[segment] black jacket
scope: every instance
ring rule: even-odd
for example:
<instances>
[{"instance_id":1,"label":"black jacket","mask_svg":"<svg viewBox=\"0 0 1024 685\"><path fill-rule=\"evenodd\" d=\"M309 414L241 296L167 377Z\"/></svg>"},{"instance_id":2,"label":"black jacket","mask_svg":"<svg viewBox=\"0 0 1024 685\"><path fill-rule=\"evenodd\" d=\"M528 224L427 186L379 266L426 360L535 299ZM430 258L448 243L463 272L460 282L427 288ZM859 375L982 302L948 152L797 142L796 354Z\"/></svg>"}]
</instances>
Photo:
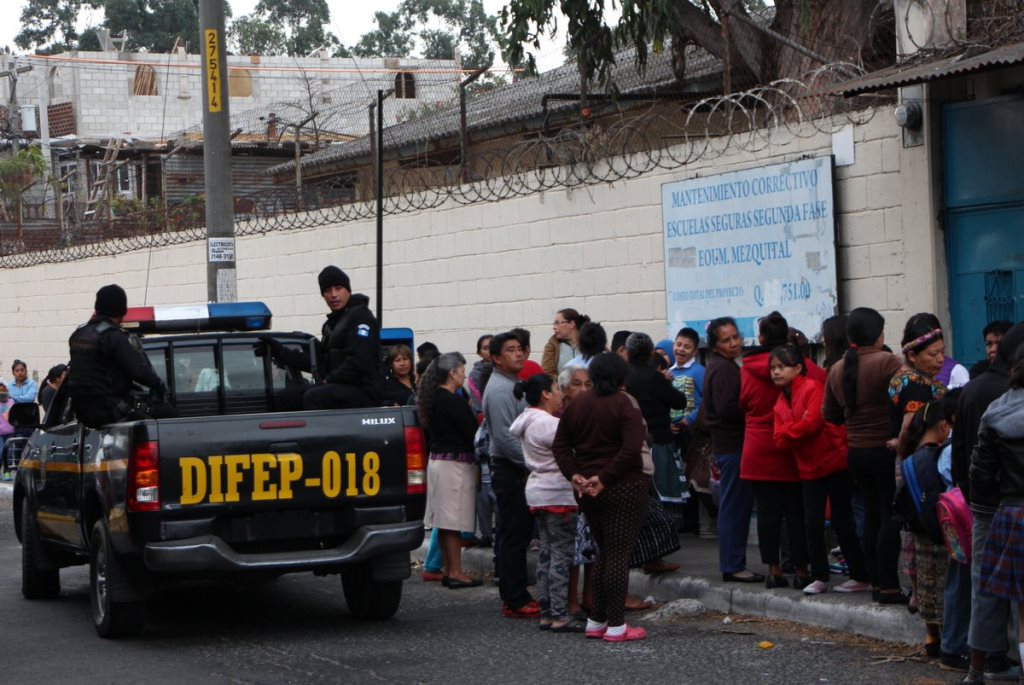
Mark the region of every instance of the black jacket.
<instances>
[{"instance_id":1,"label":"black jacket","mask_svg":"<svg viewBox=\"0 0 1024 685\"><path fill-rule=\"evenodd\" d=\"M376 399L380 399L383 380L379 324L368 306L369 298L362 294L353 294L345 308L329 314L322 328L321 340L316 344L319 370L324 382L359 386L368 392ZM287 352L285 356L287 364L308 371L312 371L308 353L304 348Z\"/></svg>"},{"instance_id":2,"label":"black jacket","mask_svg":"<svg viewBox=\"0 0 1024 685\"><path fill-rule=\"evenodd\" d=\"M626 389L637 401L655 444L668 444L673 442L673 435L671 431L670 409L685 410L689 404L685 394L675 389L672 384L664 375L651 365L630 364L629 371L626 380Z\"/></svg>"},{"instance_id":3,"label":"black jacket","mask_svg":"<svg viewBox=\"0 0 1024 685\"><path fill-rule=\"evenodd\" d=\"M1024 505L1024 388L1013 388L991 403L982 418L977 443L971 457L969 474L972 497L972 508L988 507L993 510L1001 503Z\"/></svg>"},{"instance_id":4,"label":"black jacket","mask_svg":"<svg viewBox=\"0 0 1024 685\"><path fill-rule=\"evenodd\" d=\"M954 484L959 486L968 502L970 502L969 470L971 454L977 442L979 429L983 415L991 403L1009 389L1009 373L1002 365L996 364L964 386L958 401L956 425L952 437L952 458L951 465Z\"/></svg>"},{"instance_id":5,"label":"black jacket","mask_svg":"<svg viewBox=\"0 0 1024 685\"><path fill-rule=\"evenodd\" d=\"M165 386L139 345L133 342L129 335L106 317L93 317L88 323L78 328L69 339L70 361L67 379L69 395L76 415L87 426L96 427L128 417L133 383L138 383L163 394Z\"/></svg>"}]
</instances>

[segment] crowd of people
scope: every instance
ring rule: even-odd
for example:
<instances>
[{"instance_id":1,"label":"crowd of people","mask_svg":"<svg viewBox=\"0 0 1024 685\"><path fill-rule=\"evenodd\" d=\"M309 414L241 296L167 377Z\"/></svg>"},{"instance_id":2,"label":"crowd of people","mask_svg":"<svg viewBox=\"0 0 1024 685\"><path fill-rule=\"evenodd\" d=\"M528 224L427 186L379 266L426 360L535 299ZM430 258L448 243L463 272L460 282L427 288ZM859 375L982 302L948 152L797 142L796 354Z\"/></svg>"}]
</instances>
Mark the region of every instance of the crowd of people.
<instances>
[{"instance_id":1,"label":"crowd of people","mask_svg":"<svg viewBox=\"0 0 1024 685\"><path fill-rule=\"evenodd\" d=\"M39 415L39 408L45 409L67 374L67 365L59 364L51 368L40 384L30 377L26 362L16 358L11 366L12 379L8 382L0 379L0 478L7 480L11 479L11 465L13 460L8 458L7 450L8 440L13 437L27 437L34 427Z\"/></svg>"},{"instance_id":2,"label":"crowd of people","mask_svg":"<svg viewBox=\"0 0 1024 685\"><path fill-rule=\"evenodd\" d=\"M679 532L697 532L702 518L714 520L722 581L798 588L805 594L870 592L874 603L904 605L926 625L926 652L947 668L965 671L964 683L1018 679L1020 667L1007 657L1012 603L1024 599L1024 335L1024 324L995 321L982 330L988 356L969 370L948 356L942 327L933 313L916 314L906 322L897 352L885 346L883 315L861 307L823 323L821 366L802 332L793 329L778 311L759 320L756 345L746 345L734 318L711 320L702 333L688 327L658 344L642 332L618 331L610 337L600 324L569 308L557 312L539 365L529 361L530 333L520 328L479 337L476 361L467 373L465 358L424 344L414 377L410 349L393 348L388 364L397 394L417 404L430 446L426 523L435 530L439 556L428 555L424 578L457 589L481 584L462 569L460 554L468 544L495 544L495 573L505 617L536 618L542 631L575 632L614 642L645 638L644 629L626 624L629 568L664 574L679 568L662 557L679 548ZM750 569L746 554L754 511L762 570ZM539 549L535 598L528 588L526 557L532 542ZM838 568L847 578L832 582Z\"/></svg>"}]
</instances>

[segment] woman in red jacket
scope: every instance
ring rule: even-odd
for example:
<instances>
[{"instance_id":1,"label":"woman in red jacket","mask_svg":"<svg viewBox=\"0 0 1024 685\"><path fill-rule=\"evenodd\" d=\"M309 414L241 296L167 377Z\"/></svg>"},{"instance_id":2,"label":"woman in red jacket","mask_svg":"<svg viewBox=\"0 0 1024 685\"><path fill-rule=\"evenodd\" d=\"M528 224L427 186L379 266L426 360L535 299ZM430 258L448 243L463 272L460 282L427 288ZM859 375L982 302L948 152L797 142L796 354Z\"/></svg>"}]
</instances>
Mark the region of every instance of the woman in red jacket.
<instances>
[{"instance_id":1,"label":"woman in red jacket","mask_svg":"<svg viewBox=\"0 0 1024 685\"><path fill-rule=\"evenodd\" d=\"M759 347L755 347L744 357L741 372L740 406L745 415L745 430L739 477L753 483L757 509L757 528L762 562L770 567L765 583L767 588L788 587L789 583L779 566L782 522L785 517L789 538L791 558L796 571L794 586L801 589L812 582L807 569L808 556L805 538L800 477L792 450L776 448L773 436L774 408L781 391L773 383L769 370L770 350L787 343L789 330L787 320L778 312L773 312L759 321ZM825 372L808 360L806 366L810 375L823 382Z\"/></svg>"},{"instance_id":2,"label":"woman in red jacket","mask_svg":"<svg viewBox=\"0 0 1024 685\"><path fill-rule=\"evenodd\" d=\"M863 551L854 526L851 502L852 482L847 463L847 441L844 427L825 423L821 413L825 384L808 376L805 359L794 345L786 345L771 351L770 371L773 382L781 391L774 408L774 440L776 447L794 452L801 483L807 545L814 582L804 588L806 595L828 592L830 580L827 547L824 533L826 505L830 504L831 524L849 566L851 579L833 589L838 592L861 592L871 588Z\"/></svg>"}]
</instances>

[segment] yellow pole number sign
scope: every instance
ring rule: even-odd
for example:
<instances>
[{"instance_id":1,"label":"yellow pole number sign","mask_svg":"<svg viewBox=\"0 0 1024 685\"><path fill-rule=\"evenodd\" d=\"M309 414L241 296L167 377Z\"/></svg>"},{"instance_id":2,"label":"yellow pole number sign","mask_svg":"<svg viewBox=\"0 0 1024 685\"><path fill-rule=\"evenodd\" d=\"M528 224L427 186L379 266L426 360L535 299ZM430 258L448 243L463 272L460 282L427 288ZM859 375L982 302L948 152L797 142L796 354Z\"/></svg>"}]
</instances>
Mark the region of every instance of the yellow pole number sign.
<instances>
[{"instance_id":1,"label":"yellow pole number sign","mask_svg":"<svg viewBox=\"0 0 1024 685\"><path fill-rule=\"evenodd\" d=\"M206 70L208 101L208 112L220 112L223 93L220 75L220 55L218 34L215 29L206 29L205 34Z\"/></svg>"}]
</instances>

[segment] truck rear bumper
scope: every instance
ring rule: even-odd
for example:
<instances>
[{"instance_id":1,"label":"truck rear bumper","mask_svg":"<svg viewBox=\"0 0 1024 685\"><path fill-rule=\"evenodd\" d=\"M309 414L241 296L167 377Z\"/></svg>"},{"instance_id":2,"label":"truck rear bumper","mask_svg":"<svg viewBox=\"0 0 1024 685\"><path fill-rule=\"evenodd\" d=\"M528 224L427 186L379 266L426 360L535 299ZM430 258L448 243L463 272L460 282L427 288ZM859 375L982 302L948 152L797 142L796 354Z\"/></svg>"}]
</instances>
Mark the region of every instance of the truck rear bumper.
<instances>
[{"instance_id":1,"label":"truck rear bumper","mask_svg":"<svg viewBox=\"0 0 1024 685\"><path fill-rule=\"evenodd\" d=\"M144 547L144 559L146 567L155 572L175 573L213 571L225 572L264 571L290 572L321 569L358 563L398 552L409 552L422 544L424 529L421 521L364 525L341 545L329 549L263 553L241 553L234 550L220 537L209 535L165 542L149 543Z\"/></svg>"}]
</instances>

